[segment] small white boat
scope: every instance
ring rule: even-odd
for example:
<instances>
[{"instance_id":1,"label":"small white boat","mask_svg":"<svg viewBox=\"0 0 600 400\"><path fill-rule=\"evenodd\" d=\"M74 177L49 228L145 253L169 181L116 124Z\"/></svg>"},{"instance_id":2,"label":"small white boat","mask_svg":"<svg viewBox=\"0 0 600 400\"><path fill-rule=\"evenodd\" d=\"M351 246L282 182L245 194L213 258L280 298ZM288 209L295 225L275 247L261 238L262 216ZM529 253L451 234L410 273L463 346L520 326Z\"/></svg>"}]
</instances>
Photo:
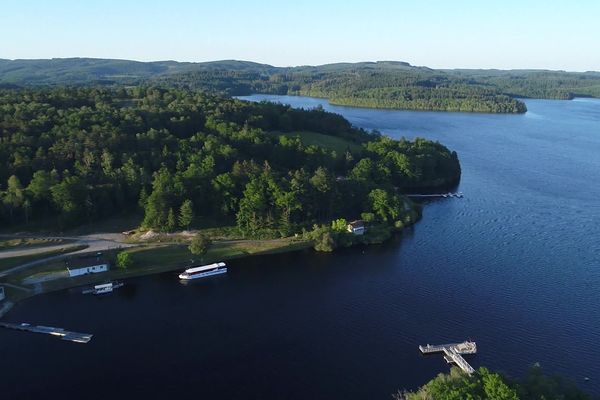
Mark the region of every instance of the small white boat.
<instances>
[{"instance_id":1,"label":"small white boat","mask_svg":"<svg viewBox=\"0 0 600 400\"><path fill-rule=\"evenodd\" d=\"M186 269L183 273L179 274L179 278L182 280L189 280L201 278L210 276L214 275L223 274L227 272L227 268L225 262L221 262L203 266L194 267Z\"/></svg>"},{"instance_id":2,"label":"small white boat","mask_svg":"<svg viewBox=\"0 0 600 400\"><path fill-rule=\"evenodd\" d=\"M95 294L93 295L105 294L113 292L113 290L122 287L124 284L121 282L108 282L110 283L95 285L93 288L85 290L81 293L86 294Z\"/></svg>"}]
</instances>

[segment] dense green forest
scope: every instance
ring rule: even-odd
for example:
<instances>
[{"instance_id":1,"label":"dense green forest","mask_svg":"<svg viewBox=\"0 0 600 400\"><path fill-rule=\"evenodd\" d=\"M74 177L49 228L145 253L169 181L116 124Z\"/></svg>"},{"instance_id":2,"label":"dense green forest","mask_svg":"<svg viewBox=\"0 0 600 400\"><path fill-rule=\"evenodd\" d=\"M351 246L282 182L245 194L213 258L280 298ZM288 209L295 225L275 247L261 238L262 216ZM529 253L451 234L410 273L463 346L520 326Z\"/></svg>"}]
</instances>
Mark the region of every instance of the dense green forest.
<instances>
[{"instance_id":1,"label":"dense green forest","mask_svg":"<svg viewBox=\"0 0 600 400\"><path fill-rule=\"evenodd\" d=\"M400 225L415 217L415 207L401 195L411 189L447 186L458 183L460 171L457 155L440 144L425 140L396 140L354 128L341 116L318 109L300 110L274 103L252 103L194 91L149 87L117 88L0 89L0 218L2 226L19 226L37 221L56 221L60 228L91 222L111 216L144 212L143 227L166 231L187 228L206 217L235 224L245 236L290 235L318 223L328 224L339 218L357 219L362 216L375 224Z\"/></svg>"},{"instance_id":2,"label":"dense green forest","mask_svg":"<svg viewBox=\"0 0 600 400\"><path fill-rule=\"evenodd\" d=\"M397 400L463 400L467 399L476 400L587 400L591 398L575 386L575 384L558 376L548 376L544 374L540 366L536 364L532 366L524 379L518 380L509 379L500 374L492 372L485 368L480 368L471 376L467 376L457 368L453 368L449 374L440 374L415 392L398 392L392 396Z\"/></svg>"},{"instance_id":3,"label":"dense green forest","mask_svg":"<svg viewBox=\"0 0 600 400\"><path fill-rule=\"evenodd\" d=\"M596 72L580 73L571 73L559 71L538 71L534 70L512 71L478 70L454 70L447 73L466 79L471 79L485 85L496 87L503 93L510 96L516 97L569 100L575 97L600 97L600 73Z\"/></svg>"},{"instance_id":4,"label":"dense green forest","mask_svg":"<svg viewBox=\"0 0 600 400\"><path fill-rule=\"evenodd\" d=\"M261 72L220 70L205 70L168 76L159 80L164 84L181 87L220 90L233 95L260 93L303 95L326 98L333 104L377 108L389 108L422 110L509 113L521 113L526 111L525 105L521 102L503 94L490 85L483 85L458 77L436 73L428 69L407 66L403 63L388 63L369 63L316 67L298 67L270 73Z\"/></svg>"},{"instance_id":5,"label":"dense green forest","mask_svg":"<svg viewBox=\"0 0 600 400\"><path fill-rule=\"evenodd\" d=\"M559 71L531 70L436 70L425 67L415 67L407 63L391 61L331 64L318 66L278 67L250 62L230 60L201 63L181 63L173 61L141 62L118 60L76 58L44 60L0 60L0 87L11 88L36 85L117 85L130 84L159 85L166 88L199 89L215 93L231 95L244 95L255 93L306 95L326 98L334 104L367 107L424 110L505 113L523 113L527 107L515 97L555 99L571 99L578 96L600 97L600 72L579 73Z\"/></svg>"}]
</instances>

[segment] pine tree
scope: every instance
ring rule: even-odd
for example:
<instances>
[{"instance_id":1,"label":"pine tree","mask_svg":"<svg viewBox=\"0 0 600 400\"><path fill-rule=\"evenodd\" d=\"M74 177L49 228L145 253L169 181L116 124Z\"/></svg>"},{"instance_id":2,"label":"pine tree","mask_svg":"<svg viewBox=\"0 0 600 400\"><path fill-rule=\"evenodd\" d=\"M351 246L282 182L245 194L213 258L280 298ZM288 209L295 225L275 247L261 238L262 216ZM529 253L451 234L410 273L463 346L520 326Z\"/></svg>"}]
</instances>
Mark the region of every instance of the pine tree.
<instances>
[{"instance_id":1,"label":"pine tree","mask_svg":"<svg viewBox=\"0 0 600 400\"><path fill-rule=\"evenodd\" d=\"M192 201L188 199L184 201L180 209L179 216L179 222L180 226L184 227L188 230L195 217L193 209L193 205Z\"/></svg>"},{"instance_id":2,"label":"pine tree","mask_svg":"<svg viewBox=\"0 0 600 400\"><path fill-rule=\"evenodd\" d=\"M167 232L171 232L175 230L177 227L177 223L173 209L174 208L170 208L168 214L165 229Z\"/></svg>"}]
</instances>

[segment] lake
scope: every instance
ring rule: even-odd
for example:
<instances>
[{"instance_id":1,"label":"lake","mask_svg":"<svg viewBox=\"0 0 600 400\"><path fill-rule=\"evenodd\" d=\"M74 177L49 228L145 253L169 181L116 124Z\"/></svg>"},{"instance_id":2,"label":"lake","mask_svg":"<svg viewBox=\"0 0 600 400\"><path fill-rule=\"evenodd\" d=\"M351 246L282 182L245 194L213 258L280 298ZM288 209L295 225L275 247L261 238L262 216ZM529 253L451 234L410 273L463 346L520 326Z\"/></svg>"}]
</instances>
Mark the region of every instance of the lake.
<instances>
[{"instance_id":1,"label":"lake","mask_svg":"<svg viewBox=\"0 0 600 400\"><path fill-rule=\"evenodd\" d=\"M228 275L182 286L175 272L129 280L125 287L106 297L83 296L74 290L38 296L18 304L5 320L63 327L96 335L87 346L64 342L48 336L0 330L0 390L4 398L56 397L77 398L84 392L86 398L203 398L346 399L387 398L399 388L414 389L448 368L441 355L420 356L417 345L476 339L479 354L467 358L474 367L485 366L518 377L537 361L549 372L569 376L588 392L600 395L600 132L600 100L578 99L571 101L525 100L529 111L522 115L503 115L396 111L330 106L325 100L302 97L255 95L243 99L277 101L305 108L321 104L326 109L343 115L358 127L378 130L394 138L419 136L438 141L459 153L463 174L459 189L465 198L428 201L421 222L385 245L342 250L333 254L303 252L231 261Z\"/></svg>"}]
</instances>

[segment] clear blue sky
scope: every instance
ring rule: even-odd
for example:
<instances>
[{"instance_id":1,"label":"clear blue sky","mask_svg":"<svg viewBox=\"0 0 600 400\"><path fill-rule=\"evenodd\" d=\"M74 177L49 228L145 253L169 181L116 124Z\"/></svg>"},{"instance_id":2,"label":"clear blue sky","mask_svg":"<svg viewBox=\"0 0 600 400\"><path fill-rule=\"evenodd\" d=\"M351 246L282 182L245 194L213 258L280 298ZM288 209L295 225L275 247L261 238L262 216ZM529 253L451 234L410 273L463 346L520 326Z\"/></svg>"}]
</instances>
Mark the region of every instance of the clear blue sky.
<instances>
[{"instance_id":1,"label":"clear blue sky","mask_svg":"<svg viewBox=\"0 0 600 400\"><path fill-rule=\"evenodd\" d=\"M545 1L531 0L474 1L468 0L369 0L299 0L295 1L239 0L176 0L166 1L144 0L2 0L0 7L0 58L92 57L149 60L205 61L223 59L243 59L281 66L315 64L345 61L399 60L439 68L540 68L574 70L600 70L600 0Z\"/></svg>"}]
</instances>

